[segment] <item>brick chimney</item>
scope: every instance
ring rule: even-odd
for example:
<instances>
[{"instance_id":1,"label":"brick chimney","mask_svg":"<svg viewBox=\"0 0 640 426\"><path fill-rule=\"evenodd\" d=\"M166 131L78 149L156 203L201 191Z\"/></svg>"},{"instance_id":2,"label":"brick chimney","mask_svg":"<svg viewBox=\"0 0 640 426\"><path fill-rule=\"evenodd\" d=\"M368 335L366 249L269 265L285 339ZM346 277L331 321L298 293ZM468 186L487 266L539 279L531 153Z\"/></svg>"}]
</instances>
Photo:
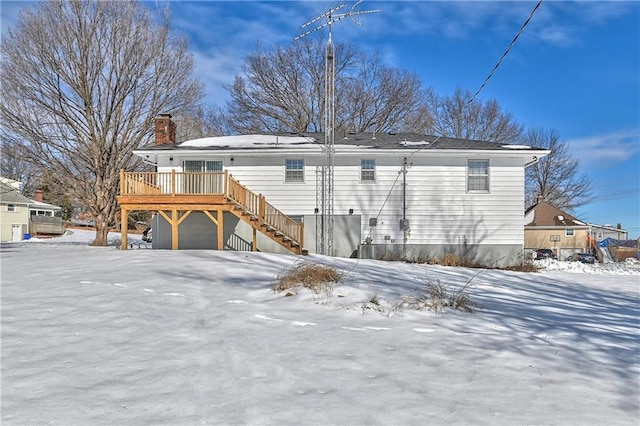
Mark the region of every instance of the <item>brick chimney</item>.
<instances>
[{"instance_id":1,"label":"brick chimney","mask_svg":"<svg viewBox=\"0 0 640 426\"><path fill-rule=\"evenodd\" d=\"M40 189L36 189L34 195L34 200L38 202L44 202L43 199L43 191Z\"/></svg>"},{"instance_id":2,"label":"brick chimney","mask_svg":"<svg viewBox=\"0 0 640 426\"><path fill-rule=\"evenodd\" d=\"M176 142L176 125L171 119L172 116L169 114L159 114L155 120L155 140L157 145L166 144L172 144Z\"/></svg>"}]
</instances>

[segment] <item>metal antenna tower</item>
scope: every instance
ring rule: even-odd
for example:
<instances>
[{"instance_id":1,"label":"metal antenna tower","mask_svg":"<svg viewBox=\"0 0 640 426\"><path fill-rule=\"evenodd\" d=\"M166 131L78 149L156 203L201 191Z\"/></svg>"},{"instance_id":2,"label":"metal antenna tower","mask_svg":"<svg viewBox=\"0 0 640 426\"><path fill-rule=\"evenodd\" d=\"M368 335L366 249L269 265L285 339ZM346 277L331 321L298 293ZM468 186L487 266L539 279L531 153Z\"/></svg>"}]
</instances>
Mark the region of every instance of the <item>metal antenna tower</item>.
<instances>
[{"instance_id":1,"label":"metal antenna tower","mask_svg":"<svg viewBox=\"0 0 640 426\"><path fill-rule=\"evenodd\" d=\"M302 25L301 29L307 28L315 23L324 21L323 23L295 37L295 41L328 26L328 39L325 51L325 105L324 128L325 137L324 144L324 162L320 175L320 205L319 212L320 216L316 223L316 241L318 252L322 254L332 256L334 255L333 242L334 220L334 145L335 139L334 135L335 125L335 50L332 40L332 24L349 16L357 25L363 25L354 18L358 15L380 12L380 10L355 11L355 8L364 0L358 0L351 8L349 12L335 13L345 7L346 3L330 9L322 14Z\"/></svg>"}]
</instances>

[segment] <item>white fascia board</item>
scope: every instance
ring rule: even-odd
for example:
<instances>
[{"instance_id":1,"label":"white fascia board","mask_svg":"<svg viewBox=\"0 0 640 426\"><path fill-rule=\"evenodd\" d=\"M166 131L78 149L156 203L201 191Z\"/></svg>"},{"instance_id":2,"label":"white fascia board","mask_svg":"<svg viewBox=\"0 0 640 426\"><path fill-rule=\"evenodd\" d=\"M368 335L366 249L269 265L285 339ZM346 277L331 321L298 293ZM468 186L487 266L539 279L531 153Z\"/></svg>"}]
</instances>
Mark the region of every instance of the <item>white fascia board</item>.
<instances>
[{"instance_id":1,"label":"white fascia board","mask_svg":"<svg viewBox=\"0 0 640 426\"><path fill-rule=\"evenodd\" d=\"M365 146L336 145L334 149L335 155L361 155L365 152L369 154L396 156L463 157L511 157L528 158L537 157L538 159L550 154L551 150L472 150L450 149L428 149L424 150L394 149ZM312 144L294 147L239 149L217 149L211 150L203 149L193 150L189 149L157 150L134 150L133 153L138 156L156 162L158 157L201 155L213 156L228 155L239 156L243 155L276 156L290 155L313 156L324 154L323 145Z\"/></svg>"},{"instance_id":2,"label":"white fascia board","mask_svg":"<svg viewBox=\"0 0 640 426\"><path fill-rule=\"evenodd\" d=\"M556 226L552 226L534 225L528 224L524 226L524 228L530 230L563 230L568 228L573 229L590 229L591 227L587 225L568 225Z\"/></svg>"}]
</instances>

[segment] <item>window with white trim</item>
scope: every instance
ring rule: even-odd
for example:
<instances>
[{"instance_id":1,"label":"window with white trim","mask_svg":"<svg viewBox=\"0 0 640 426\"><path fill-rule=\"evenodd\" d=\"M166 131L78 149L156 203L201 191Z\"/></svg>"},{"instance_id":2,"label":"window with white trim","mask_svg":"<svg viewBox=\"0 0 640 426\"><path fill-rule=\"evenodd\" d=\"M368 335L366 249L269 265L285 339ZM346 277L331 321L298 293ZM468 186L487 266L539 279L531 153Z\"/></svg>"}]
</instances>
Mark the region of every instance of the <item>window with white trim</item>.
<instances>
[{"instance_id":1,"label":"window with white trim","mask_svg":"<svg viewBox=\"0 0 640 426\"><path fill-rule=\"evenodd\" d=\"M285 159L285 182L304 182L304 159Z\"/></svg>"},{"instance_id":2,"label":"window with white trim","mask_svg":"<svg viewBox=\"0 0 640 426\"><path fill-rule=\"evenodd\" d=\"M18 210L17 206L14 204L7 204L7 211L10 212L17 212Z\"/></svg>"},{"instance_id":3,"label":"window with white trim","mask_svg":"<svg viewBox=\"0 0 640 426\"><path fill-rule=\"evenodd\" d=\"M468 160L467 169L467 192L489 192L489 160Z\"/></svg>"},{"instance_id":4,"label":"window with white trim","mask_svg":"<svg viewBox=\"0 0 640 426\"><path fill-rule=\"evenodd\" d=\"M222 173L223 169L223 162L220 160L209 161L199 160L185 160L183 163L183 169L185 173L182 177L182 189L184 193L191 194L221 193L223 190L223 181L212 173Z\"/></svg>"},{"instance_id":5,"label":"window with white trim","mask_svg":"<svg viewBox=\"0 0 640 426\"><path fill-rule=\"evenodd\" d=\"M574 229L572 228L566 228L565 231L565 236L573 236L574 234Z\"/></svg>"},{"instance_id":6,"label":"window with white trim","mask_svg":"<svg viewBox=\"0 0 640 426\"><path fill-rule=\"evenodd\" d=\"M223 165L222 161L212 161L190 160L184 160L184 172L216 172L218 173L223 171Z\"/></svg>"},{"instance_id":7,"label":"window with white trim","mask_svg":"<svg viewBox=\"0 0 640 426\"><path fill-rule=\"evenodd\" d=\"M375 159L361 159L361 174L360 176L361 182L375 182Z\"/></svg>"}]
</instances>

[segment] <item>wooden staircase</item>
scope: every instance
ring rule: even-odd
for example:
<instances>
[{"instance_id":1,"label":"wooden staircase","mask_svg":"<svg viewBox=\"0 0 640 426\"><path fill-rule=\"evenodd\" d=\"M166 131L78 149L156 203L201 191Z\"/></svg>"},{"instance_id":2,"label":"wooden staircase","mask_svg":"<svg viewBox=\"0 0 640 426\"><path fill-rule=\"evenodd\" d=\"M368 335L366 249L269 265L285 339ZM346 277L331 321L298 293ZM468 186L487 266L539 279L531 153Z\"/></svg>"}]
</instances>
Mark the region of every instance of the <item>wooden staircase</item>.
<instances>
[{"instance_id":1,"label":"wooden staircase","mask_svg":"<svg viewBox=\"0 0 640 426\"><path fill-rule=\"evenodd\" d=\"M304 224L297 222L267 202L264 196L253 192L229 175L226 178L226 184L225 198L234 205L230 212L250 225L255 229L287 249L297 254L309 254L303 249L304 237Z\"/></svg>"},{"instance_id":2,"label":"wooden staircase","mask_svg":"<svg viewBox=\"0 0 640 426\"><path fill-rule=\"evenodd\" d=\"M120 195L118 199L121 209L121 223L127 223L128 212L136 210L157 210L172 226L172 248L177 249L178 229L180 223L193 211L204 211L219 228L218 248L222 249L221 219L214 218L209 212L217 211L219 215L227 211L251 226L254 230L253 247L256 251L256 232L260 232L283 247L297 254L309 254L304 248L304 224L297 222L266 201L265 197L250 190L226 172L222 173L162 172L121 172L120 181ZM126 230L122 230L124 242L126 239Z\"/></svg>"}]
</instances>

